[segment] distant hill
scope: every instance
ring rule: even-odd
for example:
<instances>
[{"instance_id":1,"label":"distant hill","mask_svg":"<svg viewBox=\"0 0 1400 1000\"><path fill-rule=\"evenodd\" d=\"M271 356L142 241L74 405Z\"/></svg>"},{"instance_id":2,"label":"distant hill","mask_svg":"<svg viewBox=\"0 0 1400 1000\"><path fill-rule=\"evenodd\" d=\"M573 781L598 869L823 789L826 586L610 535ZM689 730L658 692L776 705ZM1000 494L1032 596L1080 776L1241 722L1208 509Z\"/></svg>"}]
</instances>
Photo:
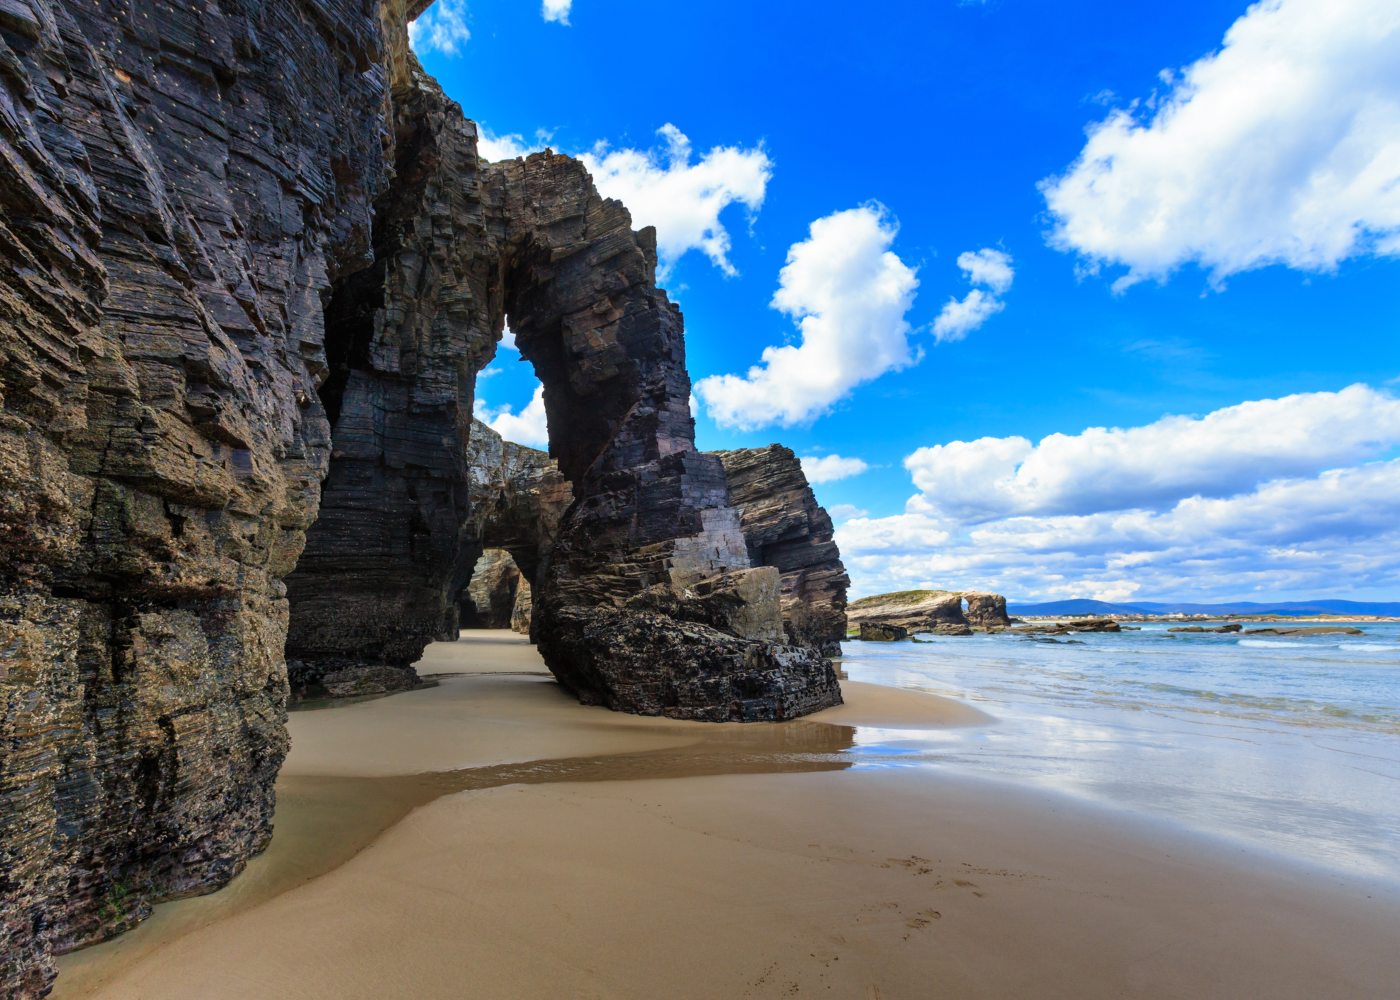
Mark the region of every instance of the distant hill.
<instances>
[{"instance_id":1,"label":"distant hill","mask_svg":"<svg viewBox=\"0 0 1400 1000\"><path fill-rule=\"evenodd\" d=\"M1400 602L1359 602L1340 600L1318 600L1271 603L1239 602L1214 604L1179 602L1135 602L1131 604L1121 604L1085 599L1074 599L1042 603L1012 605L1008 607L1009 614L1024 616L1090 615L1175 614L1237 615L1310 615L1314 614L1400 616Z\"/></svg>"},{"instance_id":2,"label":"distant hill","mask_svg":"<svg viewBox=\"0 0 1400 1000\"><path fill-rule=\"evenodd\" d=\"M1008 613L1012 615L1049 616L1063 615L1068 616L1097 615L1108 616L1116 615L1161 613L1132 605L1111 603L1088 599L1072 599L1036 604L1008 605Z\"/></svg>"}]
</instances>

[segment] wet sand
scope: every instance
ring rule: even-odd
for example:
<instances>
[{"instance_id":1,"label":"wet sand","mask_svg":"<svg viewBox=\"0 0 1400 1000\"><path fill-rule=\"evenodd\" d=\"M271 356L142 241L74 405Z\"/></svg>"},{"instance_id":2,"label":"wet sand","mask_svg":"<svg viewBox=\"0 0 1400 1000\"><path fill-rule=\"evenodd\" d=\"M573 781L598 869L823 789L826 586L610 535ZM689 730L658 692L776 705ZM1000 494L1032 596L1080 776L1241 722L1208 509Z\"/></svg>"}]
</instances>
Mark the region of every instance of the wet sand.
<instances>
[{"instance_id":1,"label":"wet sand","mask_svg":"<svg viewBox=\"0 0 1400 1000\"><path fill-rule=\"evenodd\" d=\"M464 642L432 646L419 671L443 674L440 686L331 710L294 713L272 847L226 890L166 905L133 934L62 959L56 997L162 998L759 997L1366 997L1391 995L1400 981L1400 899L1374 885L1306 870L1040 792L917 768L853 767L856 726L914 729L987 723L975 709L932 695L845 682L848 705L810 719L777 726L721 726L640 719L576 705L551 682L529 644L504 633L464 633Z\"/></svg>"}]
</instances>

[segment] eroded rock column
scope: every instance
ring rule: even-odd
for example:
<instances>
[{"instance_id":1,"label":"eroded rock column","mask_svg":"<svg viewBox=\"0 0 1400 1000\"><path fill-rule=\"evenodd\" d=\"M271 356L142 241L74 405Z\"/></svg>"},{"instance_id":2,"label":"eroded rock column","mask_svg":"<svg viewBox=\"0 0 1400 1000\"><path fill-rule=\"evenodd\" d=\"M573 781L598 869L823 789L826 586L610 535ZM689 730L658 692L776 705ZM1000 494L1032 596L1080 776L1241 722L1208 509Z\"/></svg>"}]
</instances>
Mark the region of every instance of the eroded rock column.
<instances>
[{"instance_id":1,"label":"eroded rock column","mask_svg":"<svg viewBox=\"0 0 1400 1000\"><path fill-rule=\"evenodd\" d=\"M306 550L287 584L293 612L286 651L295 688L408 684L409 667L440 632L456 598L452 583L480 552L464 528L469 506L468 442L476 373L492 358L500 329L496 254L485 234L474 127L408 55L392 90L395 182L375 201L374 265L335 284L326 312L329 376L319 391L332 424L334 446L319 517L308 533Z\"/></svg>"},{"instance_id":2,"label":"eroded rock column","mask_svg":"<svg viewBox=\"0 0 1400 1000\"><path fill-rule=\"evenodd\" d=\"M580 162L548 153L489 166L487 190L499 226L507 310L517 344L543 383L552 454L575 494L534 591L536 636L547 665L581 700L631 712L710 720L787 718L840 702L839 688L829 662L815 650L786 645L779 602L780 573L772 567L753 567L720 460L695 450L680 312L655 285L655 231L633 232L625 207L598 195Z\"/></svg>"}]
</instances>

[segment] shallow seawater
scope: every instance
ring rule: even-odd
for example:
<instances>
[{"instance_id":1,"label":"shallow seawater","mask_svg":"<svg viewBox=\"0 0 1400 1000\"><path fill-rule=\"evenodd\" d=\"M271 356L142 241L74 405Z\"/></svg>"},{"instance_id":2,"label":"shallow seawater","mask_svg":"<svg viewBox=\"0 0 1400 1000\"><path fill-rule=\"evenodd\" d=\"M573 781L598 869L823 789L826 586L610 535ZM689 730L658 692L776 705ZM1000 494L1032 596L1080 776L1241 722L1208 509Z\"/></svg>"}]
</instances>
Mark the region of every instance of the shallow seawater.
<instances>
[{"instance_id":1,"label":"shallow seawater","mask_svg":"<svg viewBox=\"0 0 1400 1000\"><path fill-rule=\"evenodd\" d=\"M921 643L846 643L843 669L851 679L930 691L967 701L999 719L993 726L933 732L858 728L853 752L859 766L934 765L1043 785L1332 867L1400 880L1400 623L1361 623L1365 635L1292 637L1170 633L1166 624L1145 624L1141 631L1077 636L1075 642L1046 642L1008 634L955 638L928 637Z\"/></svg>"}]
</instances>

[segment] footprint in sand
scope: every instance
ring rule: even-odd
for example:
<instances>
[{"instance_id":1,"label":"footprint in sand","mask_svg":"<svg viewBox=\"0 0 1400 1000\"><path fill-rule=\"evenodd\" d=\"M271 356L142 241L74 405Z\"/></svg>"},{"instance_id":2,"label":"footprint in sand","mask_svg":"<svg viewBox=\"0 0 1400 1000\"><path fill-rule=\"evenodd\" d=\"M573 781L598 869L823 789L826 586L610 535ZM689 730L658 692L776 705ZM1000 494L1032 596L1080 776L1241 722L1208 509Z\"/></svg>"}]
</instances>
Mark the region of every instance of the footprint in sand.
<instances>
[{"instance_id":1,"label":"footprint in sand","mask_svg":"<svg viewBox=\"0 0 1400 1000\"><path fill-rule=\"evenodd\" d=\"M931 909L926 909L906 921L906 927L913 929L922 929L930 925L934 921L942 918L941 912Z\"/></svg>"}]
</instances>

